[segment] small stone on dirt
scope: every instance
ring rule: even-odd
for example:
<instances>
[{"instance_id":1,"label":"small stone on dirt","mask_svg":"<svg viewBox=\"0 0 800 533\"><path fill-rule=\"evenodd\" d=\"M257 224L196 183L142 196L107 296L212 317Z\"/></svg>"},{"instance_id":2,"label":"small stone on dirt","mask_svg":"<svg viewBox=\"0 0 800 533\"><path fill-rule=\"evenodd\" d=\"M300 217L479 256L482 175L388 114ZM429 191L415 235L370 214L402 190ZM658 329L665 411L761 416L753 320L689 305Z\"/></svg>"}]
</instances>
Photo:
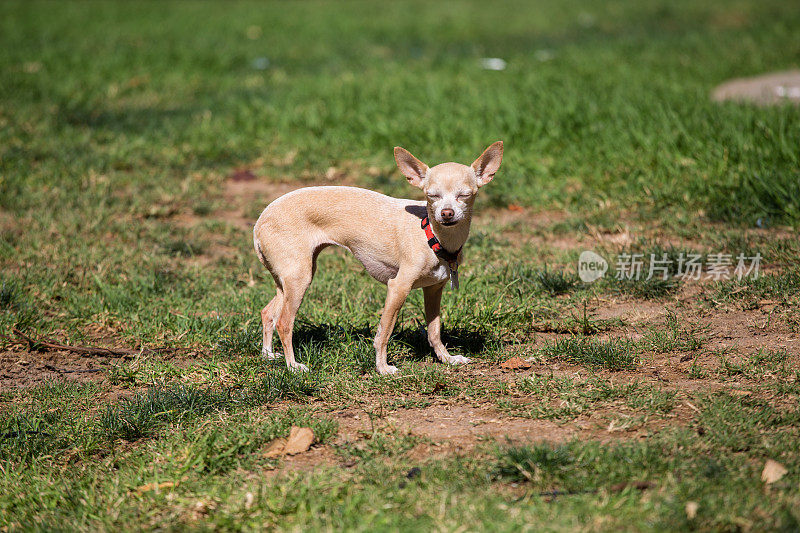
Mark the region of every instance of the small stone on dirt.
<instances>
[{"instance_id":1,"label":"small stone on dirt","mask_svg":"<svg viewBox=\"0 0 800 533\"><path fill-rule=\"evenodd\" d=\"M411 479L415 479L421 475L421 469L418 467L413 467L407 472L405 477L410 480ZM399 484L399 488L405 488L407 484L406 481L401 481Z\"/></svg>"}]
</instances>

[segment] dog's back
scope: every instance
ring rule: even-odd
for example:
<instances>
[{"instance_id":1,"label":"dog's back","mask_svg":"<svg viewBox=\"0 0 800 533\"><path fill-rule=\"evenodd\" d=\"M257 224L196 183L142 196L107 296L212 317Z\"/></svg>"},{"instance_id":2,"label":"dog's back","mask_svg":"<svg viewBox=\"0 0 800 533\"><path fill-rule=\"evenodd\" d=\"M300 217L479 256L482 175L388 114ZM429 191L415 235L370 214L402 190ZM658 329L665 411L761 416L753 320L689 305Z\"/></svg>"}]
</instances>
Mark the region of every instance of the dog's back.
<instances>
[{"instance_id":1,"label":"dog's back","mask_svg":"<svg viewBox=\"0 0 800 533\"><path fill-rule=\"evenodd\" d=\"M393 198L376 192L354 187L324 186L298 189L275 200L264 209L254 228L254 244L259 257L275 276L280 278L285 270L293 270L302 265L312 266L317 253L326 246L337 245L349 249L362 263L371 275L385 284L396 273L407 247L420 246L419 223L425 212L425 202Z\"/></svg>"}]
</instances>

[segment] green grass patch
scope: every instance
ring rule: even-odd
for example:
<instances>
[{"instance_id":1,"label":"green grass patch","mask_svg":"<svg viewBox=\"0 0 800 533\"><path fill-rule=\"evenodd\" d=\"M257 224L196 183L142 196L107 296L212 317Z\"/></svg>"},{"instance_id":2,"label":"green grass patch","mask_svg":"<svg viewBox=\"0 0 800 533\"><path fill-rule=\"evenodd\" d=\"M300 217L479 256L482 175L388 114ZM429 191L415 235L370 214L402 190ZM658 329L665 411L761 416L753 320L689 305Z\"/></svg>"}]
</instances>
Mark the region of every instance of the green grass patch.
<instances>
[{"instance_id":1,"label":"green grass patch","mask_svg":"<svg viewBox=\"0 0 800 533\"><path fill-rule=\"evenodd\" d=\"M184 459L181 472L192 472L198 475L221 475L234 469L246 466L250 467L259 458L261 449L272 440L281 437L287 437L292 426L310 427L314 433L316 445L328 443L337 434L338 424L332 419L296 409L289 409L280 413L274 414L258 420L252 415L234 416L222 423L214 424L205 430L187 435Z\"/></svg>"},{"instance_id":2,"label":"green grass patch","mask_svg":"<svg viewBox=\"0 0 800 533\"><path fill-rule=\"evenodd\" d=\"M570 291L578 285L578 277L573 273L569 273L559 270L555 271L549 270L546 268L537 272L537 280L543 290L554 296L566 293Z\"/></svg>"},{"instance_id":3,"label":"green grass patch","mask_svg":"<svg viewBox=\"0 0 800 533\"><path fill-rule=\"evenodd\" d=\"M183 385L166 387L154 387L143 393L137 393L132 398L122 400L119 405L108 407L100 417L100 425L104 433L110 438L121 438L132 441L150 435L161 425L168 423L177 423L202 416L212 411L220 409L228 403L228 396L224 393L200 389Z\"/></svg>"},{"instance_id":4,"label":"green grass patch","mask_svg":"<svg viewBox=\"0 0 800 533\"><path fill-rule=\"evenodd\" d=\"M609 380L598 378L583 380L570 377L541 374L534 374L516 381L514 389L522 396L521 400L495 395L496 404L502 409L512 415L526 418L555 420L562 422L572 420L582 415L590 414L601 408L610 408L616 412L626 412L632 410L636 413L663 415L669 413L676 405L676 392L636 383L628 383L616 384Z\"/></svg>"},{"instance_id":5,"label":"green grass patch","mask_svg":"<svg viewBox=\"0 0 800 533\"><path fill-rule=\"evenodd\" d=\"M744 220L759 227L766 227L800 220L800 172L786 170L745 173L732 176L724 186L712 188L709 194L709 215L717 220L734 221Z\"/></svg>"},{"instance_id":6,"label":"green grass patch","mask_svg":"<svg viewBox=\"0 0 800 533\"><path fill-rule=\"evenodd\" d=\"M796 300L800 294L800 269L792 268L792 269L773 274L761 274L757 278L745 277L740 280L731 280L719 282L716 286L712 301L721 302L730 301L739 302L746 307L758 306L761 300L777 300L784 304Z\"/></svg>"},{"instance_id":7,"label":"green grass patch","mask_svg":"<svg viewBox=\"0 0 800 533\"><path fill-rule=\"evenodd\" d=\"M674 312L668 310L666 316L664 324L651 327L639 342L643 349L657 353L664 353L676 351L687 352L700 349L706 341L705 333L708 329L698 324L689 322L679 316Z\"/></svg>"},{"instance_id":8,"label":"green grass patch","mask_svg":"<svg viewBox=\"0 0 800 533\"><path fill-rule=\"evenodd\" d=\"M724 375L730 377L741 376L752 379L762 379L768 377L787 379L791 376L792 369L789 364L790 354L785 350L776 350L761 348L754 353L736 358L735 360L728 356L724 355L720 357L720 372Z\"/></svg>"},{"instance_id":9,"label":"green grass patch","mask_svg":"<svg viewBox=\"0 0 800 533\"><path fill-rule=\"evenodd\" d=\"M119 404L107 407L100 417L100 425L102 432L110 438L122 438L130 441L151 435L160 427L167 423L179 423L198 418L213 412L239 407L251 407L268 403L282 399L298 399L312 394L316 389L313 379L303 374L296 374L284 369L270 372L263 378L245 390L215 390L181 384L154 387L123 400Z\"/></svg>"},{"instance_id":10,"label":"green grass patch","mask_svg":"<svg viewBox=\"0 0 800 533\"><path fill-rule=\"evenodd\" d=\"M537 354L543 357L562 360L568 363L600 367L612 370L623 370L635 368L638 361L638 346L633 342L626 339L618 339L600 340L589 338L569 337L551 342L538 350Z\"/></svg>"},{"instance_id":11,"label":"green grass patch","mask_svg":"<svg viewBox=\"0 0 800 533\"><path fill-rule=\"evenodd\" d=\"M100 439L92 427L91 417L85 413L94 404L93 399L99 390L98 385L59 381L51 381L37 387L27 389L22 399L0 411L0 462L15 463L19 461L25 463L47 454L57 457L77 445L83 451L91 453L98 448Z\"/></svg>"},{"instance_id":12,"label":"green grass patch","mask_svg":"<svg viewBox=\"0 0 800 533\"><path fill-rule=\"evenodd\" d=\"M676 292L680 288L680 283L676 278L663 279L654 277L650 279L633 280L625 279L614 279L610 284L614 292L629 295L635 298L648 300L664 298Z\"/></svg>"}]
</instances>

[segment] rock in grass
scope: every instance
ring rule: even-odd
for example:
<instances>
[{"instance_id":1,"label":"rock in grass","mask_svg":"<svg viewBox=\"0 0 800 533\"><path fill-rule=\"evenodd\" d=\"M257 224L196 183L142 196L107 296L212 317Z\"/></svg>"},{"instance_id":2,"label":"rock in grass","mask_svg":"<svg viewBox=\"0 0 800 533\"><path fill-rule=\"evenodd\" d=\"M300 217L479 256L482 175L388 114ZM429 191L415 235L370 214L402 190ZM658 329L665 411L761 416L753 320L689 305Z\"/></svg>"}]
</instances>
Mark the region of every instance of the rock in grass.
<instances>
[{"instance_id":1,"label":"rock in grass","mask_svg":"<svg viewBox=\"0 0 800 533\"><path fill-rule=\"evenodd\" d=\"M771 484L781 479L788 471L783 465L771 459L768 459L765 464L761 476L761 480L767 484Z\"/></svg>"}]
</instances>

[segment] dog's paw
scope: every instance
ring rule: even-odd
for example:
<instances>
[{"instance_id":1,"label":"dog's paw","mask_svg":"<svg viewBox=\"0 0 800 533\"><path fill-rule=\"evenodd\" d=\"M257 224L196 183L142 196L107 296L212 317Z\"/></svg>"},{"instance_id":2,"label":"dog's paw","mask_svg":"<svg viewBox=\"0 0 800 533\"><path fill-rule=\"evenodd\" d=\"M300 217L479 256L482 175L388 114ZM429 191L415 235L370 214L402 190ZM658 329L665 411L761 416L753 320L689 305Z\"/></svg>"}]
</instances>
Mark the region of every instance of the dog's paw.
<instances>
[{"instance_id":1,"label":"dog's paw","mask_svg":"<svg viewBox=\"0 0 800 533\"><path fill-rule=\"evenodd\" d=\"M455 356L450 356L448 360L447 358L447 363L454 366L459 365L466 364L470 362L470 359L467 358L461 355L457 355Z\"/></svg>"},{"instance_id":2,"label":"dog's paw","mask_svg":"<svg viewBox=\"0 0 800 533\"><path fill-rule=\"evenodd\" d=\"M378 370L381 375L392 375L398 373L399 371L397 367L391 365L387 365L385 368L381 369L379 368Z\"/></svg>"},{"instance_id":3,"label":"dog's paw","mask_svg":"<svg viewBox=\"0 0 800 533\"><path fill-rule=\"evenodd\" d=\"M308 372L309 368L305 365L300 363L294 363L294 365L288 366L289 370L295 373L302 372Z\"/></svg>"},{"instance_id":4,"label":"dog's paw","mask_svg":"<svg viewBox=\"0 0 800 533\"><path fill-rule=\"evenodd\" d=\"M264 350L262 350L262 358L266 360L273 360L281 358L284 356L280 353L272 352Z\"/></svg>"}]
</instances>

